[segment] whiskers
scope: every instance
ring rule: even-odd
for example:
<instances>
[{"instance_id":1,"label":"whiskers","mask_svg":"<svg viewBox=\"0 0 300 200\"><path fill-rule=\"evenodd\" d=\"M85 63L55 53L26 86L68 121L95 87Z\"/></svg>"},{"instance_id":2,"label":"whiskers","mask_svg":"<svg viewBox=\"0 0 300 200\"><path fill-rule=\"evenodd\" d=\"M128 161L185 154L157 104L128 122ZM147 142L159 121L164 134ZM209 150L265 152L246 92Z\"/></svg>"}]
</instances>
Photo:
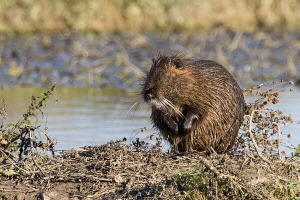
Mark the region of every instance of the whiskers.
<instances>
[{"instance_id":1,"label":"whiskers","mask_svg":"<svg viewBox=\"0 0 300 200\"><path fill-rule=\"evenodd\" d=\"M124 118L126 118L130 112L130 110L131 112L133 108L135 108L134 111L133 117L134 116L137 110L142 110L144 108L145 104L141 99L137 101L130 107L130 108L127 112Z\"/></svg>"},{"instance_id":2,"label":"whiskers","mask_svg":"<svg viewBox=\"0 0 300 200\"><path fill-rule=\"evenodd\" d=\"M180 110L169 100L166 98L162 98L158 99L155 99L150 102L155 105L157 109L163 110L174 111L172 112L170 113L175 113L173 114L180 116L182 118L184 118L184 116Z\"/></svg>"},{"instance_id":3,"label":"whiskers","mask_svg":"<svg viewBox=\"0 0 300 200\"><path fill-rule=\"evenodd\" d=\"M139 100L135 102L130 108L127 112L124 118L126 118L131 110L135 107L136 107L134 113L134 115L141 102L141 100Z\"/></svg>"},{"instance_id":4,"label":"whiskers","mask_svg":"<svg viewBox=\"0 0 300 200\"><path fill-rule=\"evenodd\" d=\"M148 102L149 104L155 107L156 107L156 109L164 111L167 111L182 118L186 118L185 117L178 107L175 106L171 101L166 98L155 98ZM130 112L134 109L134 116L137 110L143 110L144 108L147 104L143 99L140 99L133 104L127 112L125 116L126 118Z\"/></svg>"}]
</instances>

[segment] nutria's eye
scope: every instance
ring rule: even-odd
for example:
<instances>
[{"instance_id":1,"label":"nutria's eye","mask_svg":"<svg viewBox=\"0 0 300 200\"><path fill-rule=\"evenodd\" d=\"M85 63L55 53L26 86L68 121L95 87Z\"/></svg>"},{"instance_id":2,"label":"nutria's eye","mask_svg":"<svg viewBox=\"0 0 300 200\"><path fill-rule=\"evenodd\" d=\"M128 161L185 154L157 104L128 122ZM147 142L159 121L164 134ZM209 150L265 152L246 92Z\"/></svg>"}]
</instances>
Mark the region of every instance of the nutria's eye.
<instances>
[{"instance_id":1,"label":"nutria's eye","mask_svg":"<svg viewBox=\"0 0 300 200\"><path fill-rule=\"evenodd\" d=\"M176 59L174 62L174 64L177 70L178 69L183 69L184 65L184 64L180 59Z\"/></svg>"}]
</instances>

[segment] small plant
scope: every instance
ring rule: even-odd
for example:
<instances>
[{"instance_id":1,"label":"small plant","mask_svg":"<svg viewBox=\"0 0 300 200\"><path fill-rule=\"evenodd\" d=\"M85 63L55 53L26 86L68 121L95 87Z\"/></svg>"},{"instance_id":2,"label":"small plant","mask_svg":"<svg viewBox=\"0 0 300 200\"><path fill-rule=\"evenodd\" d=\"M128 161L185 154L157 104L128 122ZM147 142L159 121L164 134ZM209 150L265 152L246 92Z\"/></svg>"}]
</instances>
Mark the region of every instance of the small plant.
<instances>
[{"instance_id":1,"label":"small plant","mask_svg":"<svg viewBox=\"0 0 300 200\"><path fill-rule=\"evenodd\" d=\"M294 152L294 156L300 157L300 144L298 144Z\"/></svg>"},{"instance_id":2,"label":"small plant","mask_svg":"<svg viewBox=\"0 0 300 200\"><path fill-rule=\"evenodd\" d=\"M250 89L244 89L244 95L255 95L259 98L254 102L246 105L245 120L241 127L242 132L238 139L238 144L235 150L246 150L252 153L257 153L261 156L264 155L268 157L274 157L282 159L285 154L281 149L281 144L288 148L293 149L292 145L286 141L282 140L282 134L281 127L293 124L292 116L283 114L281 110L274 110L266 107L270 104L277 104L279 101L279 97L281 92L285 92L287 90L275 91L274 88L284 85L293 85L293 82L282 82L278 83L274 82L269 82L271 83L266 83L255 86ZM289 134L287 137L291 137Z\"/></svg>"},{"instance_id":3,"label":"small plant","mask_svg":"<svg viewBox=\"0 0 300 200\"><path fill-rule=\"evenodd\" d=\"M265 193L272 199L284 199L288 200L293 199L298 200L300 199L299 194L299 183L297 182L292 182L289 184L282 183L279 181L272 181L274 182L269 182L261 184L262 190Z\"/></svg>"},{"instance_id":4,"label":"small plant","mask_svg":"<svg viewBox=\"0 0 300 200\"><path fill-rule=\"evenodd\" d=\"M44 109L46 101L51 97L52 93L56 86L57 85L53 85L49 90L37 97L32 96L31 103L28 108L27 112L23 115L23 119L16 123L5 125L5 116L7 115L6 108L6 104L4 98L2 101L2 107L0 110L0 114L2 118L0 130L0 162L7 162L5 161L17 162L21 160L24 156L28 156L34 149L43 151L50 150L54 155L54 142L45 131L40 129L40 126L33 126L31 122L31 118L34 117L38 122L38 119L36 115L38 111L43 115L42 107ZM46 138L46 142L42 141L44 136Z\"/></svg>"},{"instance_id":5,"label":"small plant","mask_svg":"<svg viewBox=\"0 0 300 200\"><path fill-rule=\"evenodd\" d=\"M177 187L179 191L183 191L185 193L179 198L182 199L207 199L207 194L208 186L207 188L208 180L208 179L204 177L203 172L202 170L196 169L192 169L182 173L180 173L173 177L174 182L177 184Z\"/></svg>"}]
</instances>

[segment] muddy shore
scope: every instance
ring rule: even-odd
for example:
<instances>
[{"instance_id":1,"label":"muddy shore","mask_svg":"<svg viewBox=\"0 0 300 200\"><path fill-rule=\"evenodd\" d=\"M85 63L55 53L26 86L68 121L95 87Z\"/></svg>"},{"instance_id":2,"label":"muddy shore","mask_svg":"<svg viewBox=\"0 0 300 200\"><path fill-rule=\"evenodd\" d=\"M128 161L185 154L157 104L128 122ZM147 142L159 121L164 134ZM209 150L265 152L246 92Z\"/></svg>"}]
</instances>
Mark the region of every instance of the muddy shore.
<instances>
[{"instance_id":1,"label":"muddy shore","mask_svg":"<svg viewBox=\"0 0 300 200\"><path fill-rule=\"evenodd\" d=\"M209 198L232 199L286 199L292 196L297 197L300 193L299 176L298 172L299 166L299 159L288 159L284 161L276 161L267 163L252 155L245 153L238 155L213 155L209 157L197 153L185 154L177 154L162 152L158 147L142 147L137 149L133 146L124 146L120 143L113 142L100 146L88 147L78 150L64 152L59 156L48 160L44 158L36 159L36 164L29 158L9 168L19 167L23 169L18 172L2 170L0 192L1 199L54 199L58 198L63 199L205 199Z\"/></svg>"}]
</instances>

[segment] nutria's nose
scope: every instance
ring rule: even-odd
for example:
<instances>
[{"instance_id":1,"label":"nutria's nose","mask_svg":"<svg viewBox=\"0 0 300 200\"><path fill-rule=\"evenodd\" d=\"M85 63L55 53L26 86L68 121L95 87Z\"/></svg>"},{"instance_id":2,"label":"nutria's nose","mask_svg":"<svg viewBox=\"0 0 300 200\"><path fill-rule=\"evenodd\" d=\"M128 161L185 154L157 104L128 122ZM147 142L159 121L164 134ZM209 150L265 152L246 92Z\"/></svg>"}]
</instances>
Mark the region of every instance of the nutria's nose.
<instances>
[{"instance_id":1,"label":"nutria's nose","mask_svg":"<svg viewBox=\"0 0 300 200\"><path fill-rule=\"evenodd\" d=\"M153 98L154 100L154 96L151 90L152 89L146 89L144 93L144 100L147 102L152 100Z\"/></svg>"}]
</instances>

